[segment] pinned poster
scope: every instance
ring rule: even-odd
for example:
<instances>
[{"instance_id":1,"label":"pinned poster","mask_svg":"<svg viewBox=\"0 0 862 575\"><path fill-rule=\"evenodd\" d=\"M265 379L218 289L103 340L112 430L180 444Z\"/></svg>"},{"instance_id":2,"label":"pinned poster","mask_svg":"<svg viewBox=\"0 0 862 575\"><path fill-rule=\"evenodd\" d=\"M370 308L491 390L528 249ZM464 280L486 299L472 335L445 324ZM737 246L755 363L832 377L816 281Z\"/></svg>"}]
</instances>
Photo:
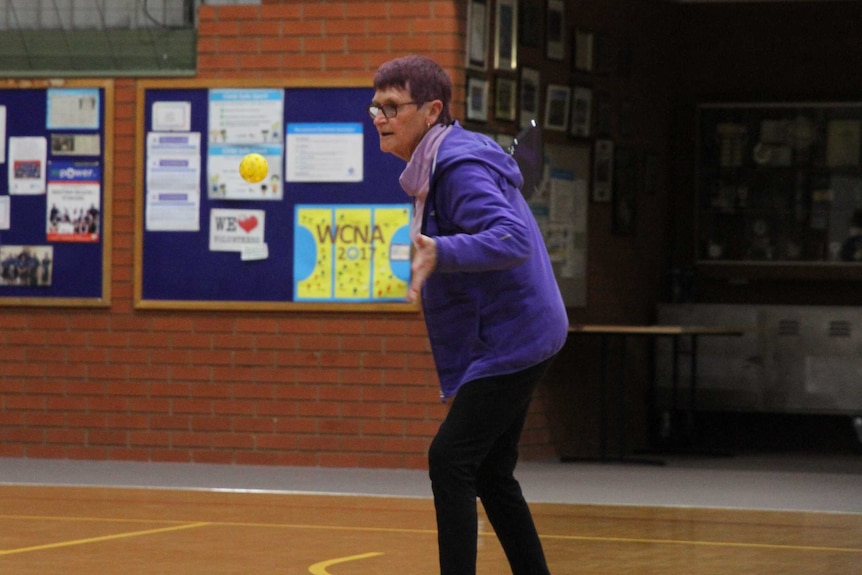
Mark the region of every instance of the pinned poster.
<instances>
[{"instance_id":1,"label":"pinned poster","mask_svg":"<svg viewBox=\"0 0 862 575\"><path fill-rule=\"evenodd\" d=\"M229 89L210 89L209 94L209 143L213 144L217 143L243 145L256 144L280 144L282 137L281 128L283 120L284 91L279 89Z\"/></svg>"},{"instance_id":2,"label":"pinned poster","mask_svg":"<svg viewBox=\"0 0 862 575\"><path fill-rule=\"evenodd\" d=\"M100 237L101 189L101 169L97 163L55 162L49 166L49 176L47 188L47 219L46 224L47 240L53 242L98 242Z\"/></svg>"},{"instance_id":3,"label":"pinned poster","mask_svg":"<svg viewBox=\"0 0 862 575\"><path fill-rule=\"evenodd\" d=\"M210 225L209 250L215 251L241 252L258 250L266 245L264 237L265 227L265 210L211 209L210 214Z\"/></svg>"},{"instance_id":4,"label":"pinned poster","mask_svg":"<svg viewBox=\"0 0 862 575\"><path fill-rule=\"evenodd\" d=\"M145 196L146 210L146 229L156 231L196 231L200 229L199 215L201 195L200 190L201 160L200 161L201 141L200 132L179 133L149 132L147 137L146 188Z\"/></svg>"},{"instance_id":5,"label":"pinned poster","mask_svg":"<svg viewBox=\"0 0 862 575\"><path fill-rule=\"evenodd\" d=\"M8 171L9 195L41 195L46 193L46 173L47 141L46 137L9 137L9 163Z\"/></svg>"},{"instance_id":6,"label":"pinned poster","mask_svg":"<svg viewBox=\"0 0 862 575\"><path fill-rule=\"evenodd\" d=\"M361 182L363 178L363 126L359 123L292 123L287 125L286 150L286 181L291 182Z\"/></svg>"},{"instance_id":7,"label":"pinned poster","mask_svg":"<svg viewBox=\"0 0 862 575\"><path fill-rule=\"evenodd\" d=\"M284 192L281 173L282 146L276 145L233 146L215 144L211 144L208 149L208 170L207 197L212 200L282 200ZM269 169L267 175L262 181L253 183L244 180L239 173L239 166L244 156L251 153L256 153L266 158Z\"/></svg>"},{"instance_id":8,"label":"pinned poster","mask_svg":"<svg viewBox=\"0 0 862 575\"><path fill-rule=\"evenodd\" d=\"M6 106L0 105L0 164L5 163L6 159Z\"/></svg>"},{"instance_id":9,"label":"pinned poster","mask_svg":"<svg viewBox=\"0 0 862 575\"><path fill-rule=\"evenodd\" d=\"M0 196L0 230L6 230L10 229L11 217L11 202L9 196Z\"/></svg>"},{"instance_id":10,"label":"pinned poster","mask_svg":"<svg viewBox=\"0 0 862 575\"><path fill-rule=\"evenodd\" d=\"M191 115L192 111L191 102L163 102L155 102L152 107L152 129L157 132L184 131L191 131Z\"/></svg>"},{"instance_id":11,"label":"pinned poster","mask_svg":"<svg viewBox=\"0 0 862 575\"><path fill-rule=\"evenodd\" d=\"M47 90L47 100L46 127L51 130L64 129L84 129L97 130L100 125L100 90L95 88L56 88Z\"/></svg>"},{"instance_id":12,"label":"pinned poster","mask_svg":"<svg viewBox=\"0 0 862 575\"><path fill-rule=\"evenodd\" d=\"M410 248L409 229L411 210L410 205L298 205L296 209L294 268L294 296L296 301L358 302L363 301L405 301L410 274Z\"/></svg>"}]
</instances>

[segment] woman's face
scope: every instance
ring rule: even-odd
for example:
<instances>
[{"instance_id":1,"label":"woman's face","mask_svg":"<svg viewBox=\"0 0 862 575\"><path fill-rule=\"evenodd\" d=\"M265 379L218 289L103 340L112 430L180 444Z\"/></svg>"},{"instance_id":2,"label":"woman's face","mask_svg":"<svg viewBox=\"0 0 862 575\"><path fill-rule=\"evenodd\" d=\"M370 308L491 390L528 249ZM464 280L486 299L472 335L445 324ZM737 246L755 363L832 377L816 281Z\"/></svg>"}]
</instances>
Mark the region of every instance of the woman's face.
<instances>
[{"instance_id":1,"label":"woman's face","mask_svg":"<svg viewBox=\"0 0 862 575\"><path fill-rule=\"evenodd\" d=\"M414 103L409 91L403 88L391 87L375 91L372 104L378 106L390 106L397 107L397 113L394 117L386 118L383 112L379 111L373 121L380 138L380 147L381 151L392 154L406 161L410 160L414 151L430 126L436 121L441 105L438 100L426 103L420 106Z\"/></svg>"}]
</instances>

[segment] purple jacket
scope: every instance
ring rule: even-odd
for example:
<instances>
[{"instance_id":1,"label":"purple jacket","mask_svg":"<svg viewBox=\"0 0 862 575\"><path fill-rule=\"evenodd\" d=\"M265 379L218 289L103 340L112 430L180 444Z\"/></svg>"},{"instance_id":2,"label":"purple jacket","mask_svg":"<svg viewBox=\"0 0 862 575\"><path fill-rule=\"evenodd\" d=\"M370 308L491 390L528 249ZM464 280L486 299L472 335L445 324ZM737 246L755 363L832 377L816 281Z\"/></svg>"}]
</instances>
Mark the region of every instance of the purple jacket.
<instances>
[{"instance_id":1,"label":"purple jacket","mask_svg":"<svg viewBox=\"0 0 862 575\"><path fill-rule=\"evenodd\" d=\"M548 359L561 349L567 336L568 318L540 231L519 188L523 180L515 160L490 138L464 129L456 124L440 145L423 216L422 232L437 241L437 268L423 287L422 304L443 398L453 397L463 383L481 378L520 371Z\"/></svg>"}]
</instances>

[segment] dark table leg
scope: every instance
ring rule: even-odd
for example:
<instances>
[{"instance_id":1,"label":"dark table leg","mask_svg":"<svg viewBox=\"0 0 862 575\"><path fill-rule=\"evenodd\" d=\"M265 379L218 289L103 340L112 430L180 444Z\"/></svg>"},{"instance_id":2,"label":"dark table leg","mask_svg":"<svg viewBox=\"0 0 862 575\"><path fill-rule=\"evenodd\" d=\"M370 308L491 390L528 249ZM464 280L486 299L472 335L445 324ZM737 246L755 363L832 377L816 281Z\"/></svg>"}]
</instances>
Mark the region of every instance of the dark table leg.
<instances>
[{"instance_id":1,"label":"dark table leg","mask_svg":"<svg viewBox=\"0 0 862 575\"><path fill-rule=\"evenodd\" d=\"M690 380L689 398L686 423L686 436L690 445L694 445L696 441L695 419L697 382L697 335L692 334L690 338L691 342L691 350L690 367L691 371Z\"/></svg>"},{"instance_id":2,"label":"dark table leg","mask_svg":"<svg viewBox=\"0 0 862 575\"><path fill-rule=\"evenodd\" d=\"M678 408L677 401L679 390L679 360L680 354L679 347L679 337L674 335L672 338L672 382L671 405L670 413L671 437L674 435L674 429L676 422Z\"/></svg>"},{"instance_id":3,"label":"dark table leg","mask_svg":"<svg viewBox=\"0 0 862 575\"><path fill-rule=\"evenodd\" d=\"M607 456L607 430L608 426L607 415L607 396L608 364L607 336L601 334L600 341L600 354L601 370L600 393L600 460L606 460Z\"/></svg>"},{"instance_id":4,"label":"dark table leg","mask_svg":"<svg viewBox=\"0 0 862 575\"><path fill-rule=\"evenodd\" d=\"M681 453L721 457L730 457L730 453L704 449L699 445L697 415L698 373L698 334L689 334L691 350L689 363L690 369L689 396L685 408L682 437L676 441L677 451ZM677 365L678 357L678 347L675 343L674 376L674 398L673 409L676 413L676 393L678 373ZM676 342L677 335L673 338Z\"/></svg>"},{"instance_id":5,"label":"dark table leg","mask_svg":"<svg viewBox=\"0 0 862 575\"><path fill-rule=\"evenodd\" d=\"M629 428L628 423L628 416L626 408L625 378L627 373L627 337L624 333L621 337L621 343L619 369L617 384L617 414L618 422L617 429L619 450L618 448L618 461L625 462L655 465L664 465L665 461L656 459L637 457L632 457L627 455L628 433Z\"/></svg>"},{"instance_id":6,"label":"dark table leg","mask_svg":"<svg viewBox=\"0 0 862 575\"><path fill-rule=\"evenodd\" d=\"M625 405L625 376L627 368L627 338L623 334L620 339L620 359L619 372L617 382L617 415L618 455L620 460L624 459L626 451L627 421Z\"/></svg>"}]
</instances>

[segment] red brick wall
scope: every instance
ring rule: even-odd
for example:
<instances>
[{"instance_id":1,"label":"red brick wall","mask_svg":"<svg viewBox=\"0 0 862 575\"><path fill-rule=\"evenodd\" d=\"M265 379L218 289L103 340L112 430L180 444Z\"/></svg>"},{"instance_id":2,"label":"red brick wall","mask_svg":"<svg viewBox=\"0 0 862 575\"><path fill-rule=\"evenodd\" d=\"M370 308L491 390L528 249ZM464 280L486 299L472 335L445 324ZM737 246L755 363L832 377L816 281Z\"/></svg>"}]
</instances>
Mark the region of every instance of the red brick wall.
<instances>
[{"instance_id":1,"label":"red brick wall","mask_svg":"<svg viewBox=\"0 0 862 575\"><path fill-rule=\"evenodd\" d=\"M115 80L112 244L111 305L107 309L5 308L0 316L0 457L14 457L408 468L424 468L427 446L446 410L438 401L437 382L421 316L401 313L342 313L158 311L136 310L133 301L136 183L135 150L144 141L135 124L136 80ZM456 116L463 108L463 69L464 1L362 1L314 2L264 0L262 6L201 7L199 13L198 78L369 78L386 58L413 52L430 54L449 70L456 82ZM524 436L525 457L542 457L552 454L541 392Z\"/></svg>"}]
</instances>

